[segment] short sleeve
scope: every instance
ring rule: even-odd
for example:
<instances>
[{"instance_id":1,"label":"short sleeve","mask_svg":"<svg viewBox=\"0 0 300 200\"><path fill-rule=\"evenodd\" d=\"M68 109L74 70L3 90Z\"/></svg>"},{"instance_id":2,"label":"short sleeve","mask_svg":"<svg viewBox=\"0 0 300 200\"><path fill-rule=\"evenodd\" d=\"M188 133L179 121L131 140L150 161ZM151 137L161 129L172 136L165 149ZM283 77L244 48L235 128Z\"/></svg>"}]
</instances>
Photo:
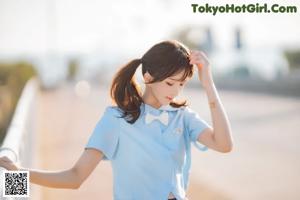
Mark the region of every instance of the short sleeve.
<instances>
[{"instance_id":1,"label":"short sleeve","mask_svg":"<svg viewBox=\"0 0 300 200\"><path fill-rule=\"evenodd\" d=\"M184 111L185 112L184 115L185 127L188 133L190 141L193 142L194 146L198 149L202 151L204 151L208 150L208 148L197 140L200 134L203 133L203 130L209 127L210 127L207 123L207 122L200 118L200 117L197 113L190 109L191 108L186 107Z\"/></svg>"},{"instance_id":2,"label":"short sleeve","mask_svg":"<svg viewBox=\"0 0 300 200\"><path fill-rule=\"evenodd\" d=\"M119 118L120 114L119 114L117 109L113 107L107 107L104 113L101 118L96 125L85 147L85 149L90 148L94 148L100 150L104 155L103 160L112 160L114 157L118 145L119 139Z\"/></svg>"}]
</instances>

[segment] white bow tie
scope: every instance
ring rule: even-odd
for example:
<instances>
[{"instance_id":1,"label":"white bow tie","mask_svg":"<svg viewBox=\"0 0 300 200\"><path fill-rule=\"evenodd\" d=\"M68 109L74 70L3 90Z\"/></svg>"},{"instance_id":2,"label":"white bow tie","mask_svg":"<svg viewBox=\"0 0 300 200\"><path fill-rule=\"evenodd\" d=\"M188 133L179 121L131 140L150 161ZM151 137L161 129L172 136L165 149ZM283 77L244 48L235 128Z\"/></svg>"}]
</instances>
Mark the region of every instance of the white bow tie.
<instances>
[{"instance_id":1,"label":"white bow tie","mask_svg":"<svg viewBox=\"0 0 300 200\"><path fill-rule=\"evenodd\" d=\"M162 112L159 116L155 116L149 113L146 113L145 120L146 124L148 124L152 122L152 121L156 119L157 120L158 120L162 123L167 126L168 124L169 116L168 118L168 113L166 112Z\"/></svg>"}]
</instances>

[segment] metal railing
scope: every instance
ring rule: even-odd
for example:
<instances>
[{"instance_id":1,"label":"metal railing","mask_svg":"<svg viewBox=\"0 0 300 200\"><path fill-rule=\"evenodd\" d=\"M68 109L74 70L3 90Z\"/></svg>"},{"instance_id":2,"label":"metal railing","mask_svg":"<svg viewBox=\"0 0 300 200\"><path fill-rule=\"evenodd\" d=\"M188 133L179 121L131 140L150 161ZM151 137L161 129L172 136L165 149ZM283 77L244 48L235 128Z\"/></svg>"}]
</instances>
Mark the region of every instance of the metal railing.
<instances>
[{"instance_id":1,"label":"metal railing","mask_svg":"<svg viewBox=\"0 0 300 200\"><path fill-rule=\"evenodd\" d=\"M28 81L25 86L20 97L15 110L12 120L0 149L0 156L7 156L7 157L21 166L31 167L33 164L35 156L34 157L35 151L35 117L36 102L38 87L38 83L36 77ZM1 167L0 168L0 199L25 199L25 197L7 198L3 198L3 178L3 171L7 170ZM30 190L30 195L32 192Z\"/></svg>"}]
</instances>

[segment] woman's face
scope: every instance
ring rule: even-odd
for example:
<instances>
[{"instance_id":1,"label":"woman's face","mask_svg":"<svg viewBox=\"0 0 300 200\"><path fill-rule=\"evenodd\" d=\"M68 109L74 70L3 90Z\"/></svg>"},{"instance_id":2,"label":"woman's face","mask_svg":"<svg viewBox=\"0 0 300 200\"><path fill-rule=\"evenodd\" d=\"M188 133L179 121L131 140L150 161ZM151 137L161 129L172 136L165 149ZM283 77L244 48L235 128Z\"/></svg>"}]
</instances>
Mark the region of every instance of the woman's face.
<instances>
[{"instance_id":1,"label":"woman's face","mask_svg":"<svg viewBox=\"0 0 300 200\"><path fill-rule=\"evenodd\" d=\"M175 75L169 77L161 81L153 83L147 85L151 93L153 103L157 104L158 105L168 105L181 91L185 85L189 78L185 78L187 79L183 81L179 80L183 77L184 71L181 72Z\"/></svg>"}]
</instances>

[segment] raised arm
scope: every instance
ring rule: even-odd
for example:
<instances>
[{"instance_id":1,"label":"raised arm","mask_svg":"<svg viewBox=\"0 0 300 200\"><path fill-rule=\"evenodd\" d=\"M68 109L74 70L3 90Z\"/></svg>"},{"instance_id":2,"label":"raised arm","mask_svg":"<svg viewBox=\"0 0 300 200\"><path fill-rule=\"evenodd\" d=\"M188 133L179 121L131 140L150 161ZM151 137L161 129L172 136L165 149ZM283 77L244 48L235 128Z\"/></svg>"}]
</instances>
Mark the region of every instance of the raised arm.
<instances>
[{"instance_id":1,"label":"raised arm","mask_svg":"<svg viewBox=\"0 0 300 200\"><path fill-rule=\"evenodd\" d=\"M48 187L59 188L74 189L78 189L80 186L87 178L95 168L100 161L102 160L103 156L102 152L95 149L86 149L72 168L66 170L56 171L48 171L32 169L28 169L19 167L11 161L6 157L0 157L0 167L4 167L8 170L24 170L29 171L30 177L30 182L36 184Z\"/></svg>"},{"instance_id":2,"label":"raised arm","mask_svg":"<svg viewBox=\"0 0 300 200\"><path fill-rule=\"evenodd\" d=\"M205 129L203 133L199 136L198 141L210 148L214 149L214 150L226 153L231 151L233 147L233 140L232 136L230 123L228 119L227 115L223 106L220 99L213 80L210 67L210 64L206 55L202 52L196 51L191 52L190 63L197 65L199 78L202 84L202 85L206 92L210 107L211 115L212 116L213 128L209 128Z\"/></svg>"}]
</instances>

